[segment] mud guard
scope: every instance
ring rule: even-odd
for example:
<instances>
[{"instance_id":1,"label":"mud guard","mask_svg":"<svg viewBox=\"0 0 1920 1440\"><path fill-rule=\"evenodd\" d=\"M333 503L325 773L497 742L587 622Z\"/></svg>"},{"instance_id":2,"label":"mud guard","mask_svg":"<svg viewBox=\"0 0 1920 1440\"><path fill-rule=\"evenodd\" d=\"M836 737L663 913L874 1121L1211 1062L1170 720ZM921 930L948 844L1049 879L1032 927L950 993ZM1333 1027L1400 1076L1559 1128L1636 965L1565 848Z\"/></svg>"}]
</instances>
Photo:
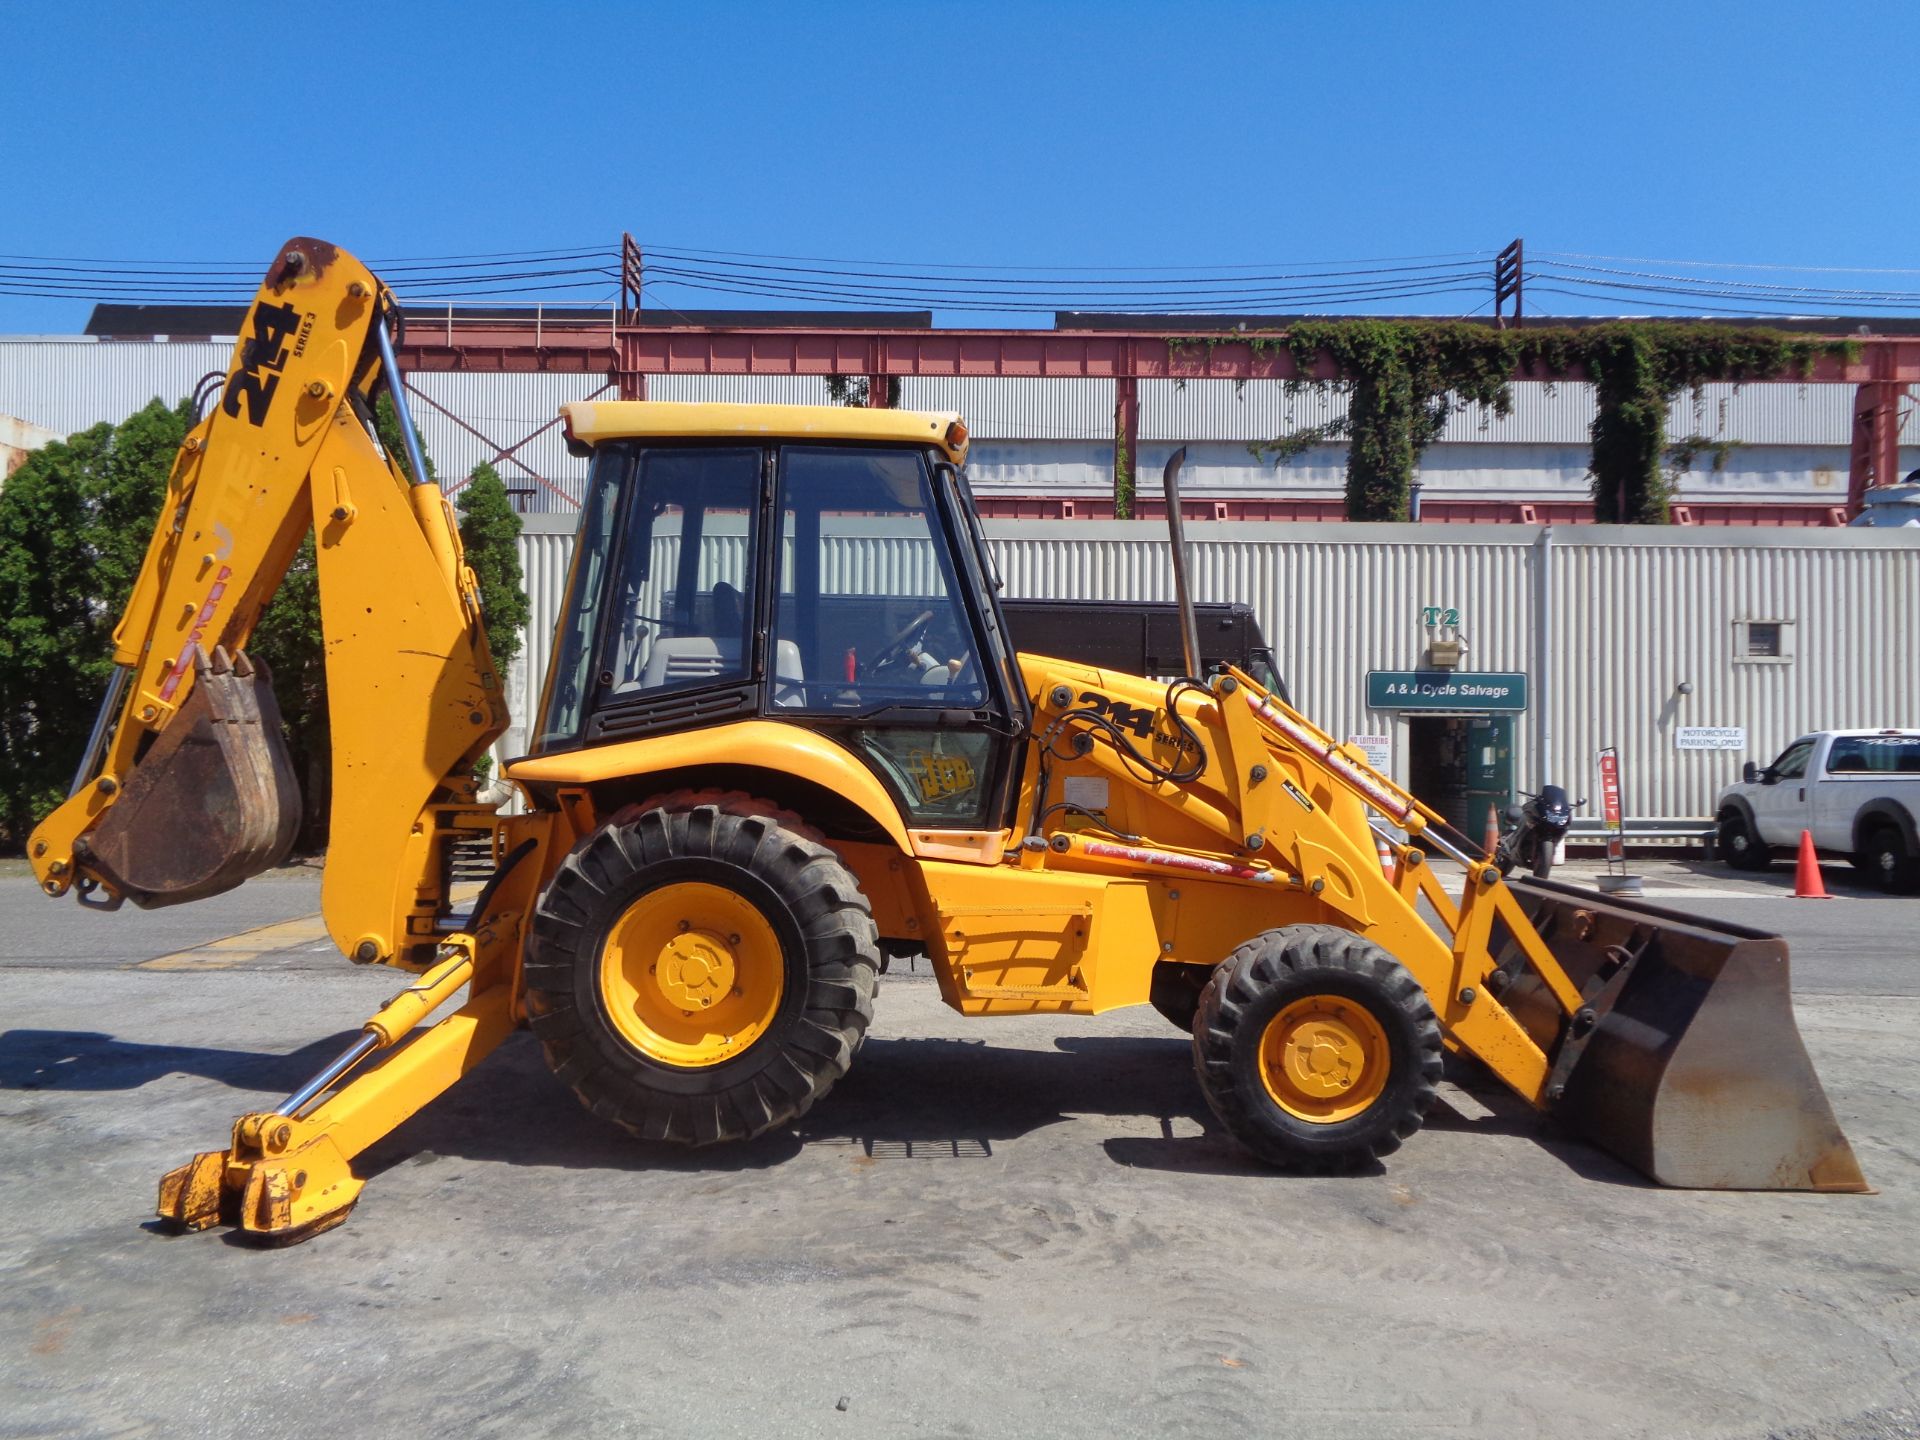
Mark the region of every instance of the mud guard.
<instances>
[{"instance_id":1,"label":"mud guard","mask_svg":"<svg viewBox=\"0 0 1920 1440\"><path fill-rule=\"evenodd\" d=\"M1549 1112L1566 1126L1663 1185L1685 1188L1864 1192L1870 1190L1806 1053L1792 1010L1787 943L1780 937L1553 882L1515 880L1510 888L1553 954L1582 992L1584 1006L1570 1021L1526 965L1512 936L1496 930L1491 949L1508 982L1501 999L1554 1060L1547 1098Z\"/></svg>"},{"instance_id":2,"label":"mud guard","mask_svg":"<svg viewBox=\"0 0 1920 1440\"><path fill-rule=\"evenodd\" d=\"M126 776L120 795L91 833L75 845L89 869L142 909L181 903L233 889L251 876L282 862L290 851L301 819L301 802L267 668L242 652L231 658L220 648L195 654L195 682L189 696Z\"/></svg>"}]
</instances>

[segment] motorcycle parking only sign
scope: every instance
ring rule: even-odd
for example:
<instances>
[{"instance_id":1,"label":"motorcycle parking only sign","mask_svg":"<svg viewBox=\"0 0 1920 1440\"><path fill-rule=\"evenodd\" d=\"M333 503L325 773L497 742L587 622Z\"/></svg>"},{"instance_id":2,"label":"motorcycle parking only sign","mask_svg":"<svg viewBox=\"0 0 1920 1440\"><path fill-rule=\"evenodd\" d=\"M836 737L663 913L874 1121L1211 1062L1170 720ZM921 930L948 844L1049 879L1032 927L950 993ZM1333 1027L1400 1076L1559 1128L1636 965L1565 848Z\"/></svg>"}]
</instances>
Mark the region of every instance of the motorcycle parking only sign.
<instances>
[{"instance_id":1,"label":"motorcycle parking only sign","mask_svg":"<svg viewBox=\"0 0 1920 1440\"><path fill-rule=\"evenodd\" d=\"M1745 727L1677 727L1675 731L1675 747L1679 750L1716 750L1741 751L1747 749L1747 732Z\"/></svg>"}]
</instances>

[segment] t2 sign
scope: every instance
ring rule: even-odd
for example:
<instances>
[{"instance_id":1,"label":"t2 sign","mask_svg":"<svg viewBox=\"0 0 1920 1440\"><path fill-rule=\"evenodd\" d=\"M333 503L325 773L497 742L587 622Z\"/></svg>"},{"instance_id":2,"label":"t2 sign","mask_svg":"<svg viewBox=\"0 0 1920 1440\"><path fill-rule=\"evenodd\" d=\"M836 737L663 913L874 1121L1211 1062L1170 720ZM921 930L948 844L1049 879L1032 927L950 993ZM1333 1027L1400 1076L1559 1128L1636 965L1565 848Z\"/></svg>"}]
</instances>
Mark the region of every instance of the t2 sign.
<instances>
[{"instance_id":1,"label":"t2 sign","mask_svg":"<svg viewBox=\"0 0 1920 1440\"><path fill-rule=\"evenodd\" d=\"M1448 627L1457 628L1460 622L1460 612L1456 607L1426 606L1421 610L1422 624L1428 627Z\"/></svg>"}]
</instances>

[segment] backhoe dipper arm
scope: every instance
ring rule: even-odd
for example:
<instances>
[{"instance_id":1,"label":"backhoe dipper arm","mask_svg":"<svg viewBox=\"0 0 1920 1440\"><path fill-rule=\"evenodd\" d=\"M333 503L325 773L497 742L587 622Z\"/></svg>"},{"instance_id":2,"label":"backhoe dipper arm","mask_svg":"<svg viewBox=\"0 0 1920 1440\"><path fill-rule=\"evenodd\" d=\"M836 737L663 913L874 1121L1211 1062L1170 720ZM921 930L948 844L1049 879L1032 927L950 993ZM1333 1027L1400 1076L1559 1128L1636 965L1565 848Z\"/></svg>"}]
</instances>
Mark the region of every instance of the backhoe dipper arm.
<instances>
[{"instance_id":1,"label":"backhoe dipper arm","mask_svg":"<svg viewBox=\"0 0 1920 1440\"><path fill-rule=\"evenodd\" d=\"M255 625L310 531L315 541L332 751L331 847L322 904L333 939L355 959L424 968L435 958L435 920L444 909L443 846L458 829L488 830L486 808L476 805L470 766L508 723L473 585L447 505L433 481L411 485L369 432L375 386L390 387L412 439L385 329L392 298L358 260L322 241L299 237L282 248L249 310L219 402L182 445L141 571L115 634L116 677L71 797L35 830L28 852L44 890L58 896L73 887L152 907L221 892L285 858L298 827L299 801L267 675L244 652Z\"/></svg>"}]
</instances>

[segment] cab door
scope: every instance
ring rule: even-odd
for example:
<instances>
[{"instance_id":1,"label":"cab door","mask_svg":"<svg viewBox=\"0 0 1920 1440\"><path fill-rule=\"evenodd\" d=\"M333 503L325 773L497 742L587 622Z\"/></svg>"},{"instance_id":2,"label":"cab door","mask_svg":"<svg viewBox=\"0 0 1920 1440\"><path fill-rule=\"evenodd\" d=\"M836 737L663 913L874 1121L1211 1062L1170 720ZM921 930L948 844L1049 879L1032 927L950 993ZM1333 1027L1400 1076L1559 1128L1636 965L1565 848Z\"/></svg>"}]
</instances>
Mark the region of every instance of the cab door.
<instances>
[{"instance_id":1,"label":"cab door","mask_svg":"<svg viewBox=\"0 0 1920 1440\"><path fill-rule=\"evenodd\" d=\"M773 653L766 714L827 733L860 757L892 793L910 828L998 833L1007 823L1015 747L1016 698L1009 691L1004 650L966 524L964 493L947 486L923 452L899 447L791 444L781 447L776 506L778 540L766 613Z\"/></svg>"},{"instance_id":2,"label":"cab door","mask_svg":"<svg viewBox=\"0 0 1920 1440\"><path fill-rule=\"evenodd\" d=\"M1797 843L1799 832L1807 823L1807 774L1817 737L1806 737L1794 742L1763 773L1763 785L1748 794L1761 840L1770 846L1786 846Z\"/></svg>"}]
</instances>

